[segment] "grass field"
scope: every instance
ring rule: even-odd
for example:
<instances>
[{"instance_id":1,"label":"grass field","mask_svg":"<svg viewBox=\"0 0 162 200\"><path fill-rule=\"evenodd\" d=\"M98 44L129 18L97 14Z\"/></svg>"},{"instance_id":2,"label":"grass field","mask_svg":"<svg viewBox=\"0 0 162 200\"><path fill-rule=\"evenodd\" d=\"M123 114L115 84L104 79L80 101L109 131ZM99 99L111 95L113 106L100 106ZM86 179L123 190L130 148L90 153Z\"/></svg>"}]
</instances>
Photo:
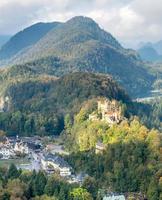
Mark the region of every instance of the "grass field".
<instances>
[{"instance_id":1,"label":"grass field","mask_svg":"<svg viewBox=\"0 0 162 200\"><path fill-rule=\"evenodd\" d=\"M10 166L11 163L13 163L18 166L18 165L23 164L27 164L30 162L25 158L23 159L14 159L4 160L0 160L0 167L6 167Z\"/></svg>"}]
</instances>

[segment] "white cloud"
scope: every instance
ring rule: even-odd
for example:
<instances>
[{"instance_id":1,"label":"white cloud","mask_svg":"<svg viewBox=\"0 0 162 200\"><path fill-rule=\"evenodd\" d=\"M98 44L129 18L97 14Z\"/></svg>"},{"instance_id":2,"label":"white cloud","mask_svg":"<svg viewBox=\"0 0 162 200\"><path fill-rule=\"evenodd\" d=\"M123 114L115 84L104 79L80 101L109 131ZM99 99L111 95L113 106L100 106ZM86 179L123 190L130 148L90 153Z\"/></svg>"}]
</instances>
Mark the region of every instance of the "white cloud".
<instances>
[{"instance_id":1,"label":"white cloud","mask_svg":"<svg viewBox=\"0 0 162 200\"><path fill-rule=\"evenodd\" d=\"M121 41L128 43L133 42L137 42L150 40L154 41L162 39L162 0L95 0L30 0L0 0L0 34L14 33L31 24L40 21L65 21L74 16L79 15L83 15L91 17L98 22L101 26L103 28L110 32Z\"/></svg>"}]
</instances>

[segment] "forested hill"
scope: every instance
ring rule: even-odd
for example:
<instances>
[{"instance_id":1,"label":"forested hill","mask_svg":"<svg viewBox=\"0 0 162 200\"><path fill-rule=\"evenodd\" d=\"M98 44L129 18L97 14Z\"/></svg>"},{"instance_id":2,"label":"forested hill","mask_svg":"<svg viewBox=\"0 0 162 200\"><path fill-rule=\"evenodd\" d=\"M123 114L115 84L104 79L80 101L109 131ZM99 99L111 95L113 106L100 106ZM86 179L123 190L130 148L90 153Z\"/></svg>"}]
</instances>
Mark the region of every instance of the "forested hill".
<instances>
[{"instance_id":1,"label":"forested hill","mask_svg":"<svg viewBox=\"0 0 162 200\"><path fill-rule=\"evenodd\" d=\"M101 96L125 102L129 101L129 98L123 89L116 84L110 76L90 73L75 73L63 76L64 77L58 78L51 76L42 74L38 75L35 71L28 68L22 68L19 66L14 66L1 72L0 78L1 96L5 101L7 96L7 101L4 108L6 112L0 113L0 128L8 133L13 135L16 133L23 135L46 134L59 134L64 127L64 116L68 113L72 115L79 111L82 104L86 100Z\"/></svg>"},{"instance_id":2,"label":"forested hill","mask_svg":"<svg viewBox=\"0 0 162 200\"><path fill-rule=\"evenodd\" d=\"M8 59L13 56L17 53L24 50L28 47L35 44L38 41L48 32L60 23L56 22L52 22L54 23L38 23L31 26L17 33L17 34L10 38L10 40L0 48L0 58L1 60L6 59Z\"/></svg>"},{"instance_id":3,"label":"forested hill","mask_svg":"<svg viewBox=\"0 0 162 200\"><path fill-rule=\"evenodd\" d=\"M98 24L91 19L86 17L78 16L80 17L75 17L65 23L61 23L51 30L43 37L33 45L25 51L18 52L16 55L9 60L5 60L10 64L27 64L35 67L38 67L41 71L41 67L45 68L48 73L58 76L78 71L89 72L97 72L107 74L111 74L115 80L119 82L123 86L127 89L127 92L133 96L136 96L140 94L149 91L155 78L155 77L149 73L138 55L135 51L131 50L124 49L114 37L109 33L100 28Z\"/></svg>"}]
</instances>

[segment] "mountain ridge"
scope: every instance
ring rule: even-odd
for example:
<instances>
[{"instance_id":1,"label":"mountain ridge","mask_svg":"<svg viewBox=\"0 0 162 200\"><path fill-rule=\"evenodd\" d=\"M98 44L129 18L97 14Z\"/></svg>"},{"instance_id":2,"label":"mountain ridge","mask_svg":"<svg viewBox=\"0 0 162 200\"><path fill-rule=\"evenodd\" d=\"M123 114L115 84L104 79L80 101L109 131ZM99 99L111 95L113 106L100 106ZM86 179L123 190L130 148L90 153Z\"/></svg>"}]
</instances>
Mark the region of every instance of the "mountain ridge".
<instances>
[{"instance_id":1,"label":"mountain ridge","mask_svg":"<svg viewBox=\"0 0 162 200\"><path fill-rule=\"evenodd\" d=\"M35 24L34 24L17 33L12 37L11 37L9 41L2 46L0 50L0 59L6 59L10 58L16 54L20 51L32 45L41 39L46 33L59 24L59 22L44 23L40 22Z\"/></svg>"},{"instance_id":2,"label":"mountain ridge","mask_svg":"<svg viewBox=\"0 0 162 200\"><path fill-rule=\"evenodd\" d=\"M126 88L129 93L133 96L139 95L139 94L149 90L155 78L152 74L148 73L144 63L142 61L139 56L136 52L132 50L124 49L116 39L109 33L100 28L98 24L93 20L86 17L79 16L71 19L64 23L59 24L55 28L51 29L48 33L37 42L24 52L20 52L9 60L8 64L13 64L30 65L30 63L33 68L33 62L36 68L36 66L41 70L39 65L45 68L45 67L51 71L46 70L47 74L50 74L52 70L52 75L61 76L69 73L78 72L76 71L110 74L123 86ZM43 60L44 66L42 66L40 61ZM36 64L37 60L39 64Z\"/></svg>"},{"instance_id":3,"label":"mountain ridge","mask_svg":"<svg viewBox=\"0 0 162 200\"><path fill-rule=\"evenodd\" d=\"M155 49L154 47L147 45L148 46L144 46L139 49L138 48L138 52L143 60L152 62L156 62L160 61L158 62L162 61L162 55L158 54L158 53Z\"/></svg>"}]
</instances>

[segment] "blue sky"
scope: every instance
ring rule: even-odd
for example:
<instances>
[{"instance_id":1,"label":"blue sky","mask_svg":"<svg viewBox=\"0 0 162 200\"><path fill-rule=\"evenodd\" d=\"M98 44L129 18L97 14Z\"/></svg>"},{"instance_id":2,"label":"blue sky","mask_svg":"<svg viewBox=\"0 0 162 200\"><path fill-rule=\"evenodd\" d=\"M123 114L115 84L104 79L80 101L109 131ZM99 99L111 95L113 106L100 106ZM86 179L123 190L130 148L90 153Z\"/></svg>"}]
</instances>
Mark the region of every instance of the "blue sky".
<instances>
[{"instance_id":1,"label":"blue sky","mask_svg":"<svg viewBox=\"0 0 162 200\"><path fill-rule=\"evenodd\" d=\"M111 33L121 42L126 44L131 47L142 41L157 41L162 39L162 0L0 0L0 34L13 34L34 23L41 21L45 22L48 21L65 21L76 15L82 15L90 17L94 19L103 28Z\"/></svg>"}]
</instances>

